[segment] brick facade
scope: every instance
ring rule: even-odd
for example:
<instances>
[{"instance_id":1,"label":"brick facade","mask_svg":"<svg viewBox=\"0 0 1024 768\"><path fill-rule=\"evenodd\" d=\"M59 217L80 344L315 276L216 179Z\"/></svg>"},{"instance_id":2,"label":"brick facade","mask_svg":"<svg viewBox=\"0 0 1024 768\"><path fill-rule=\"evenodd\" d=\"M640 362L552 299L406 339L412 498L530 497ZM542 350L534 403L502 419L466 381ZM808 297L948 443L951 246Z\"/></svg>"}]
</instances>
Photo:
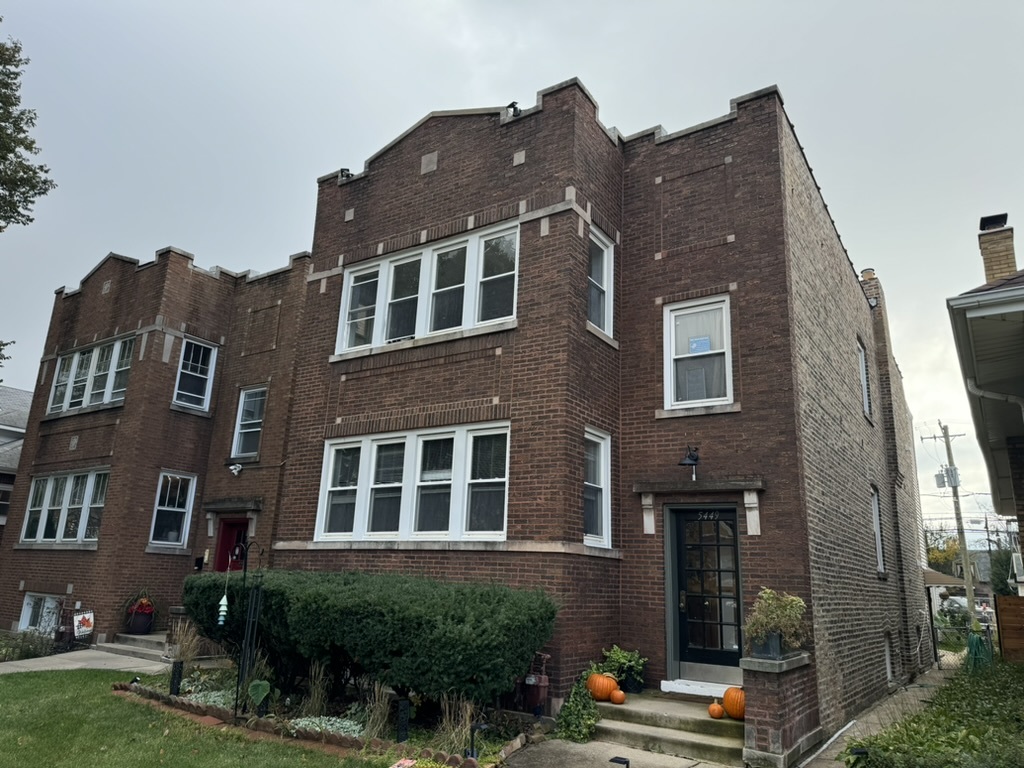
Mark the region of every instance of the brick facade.
<instances>
[{"instance_id":1,"label":"brick facade","mask_svg":"<svg viewBox=\"0 0 1024 768\"><path fill-rule=\"evenodd\" d=\"M614 642L650 656L646 682L656 686L691 669L676 592L684 593L684 519L709 509L738 554L737 587L720 605L736 621L762 585L802 595L810 607L810 663L779 678L743 671L748 694L747 748L787 760L927 664L931 652L915 636L923 594L916 551L920 528L910 420L889 342L880 286L857 279L774 88L736 100L729 115L669 136L659 129L624 138L600 124L594 99L573 80L542 92L536 106L513 118L501 109L432 114L373 156L361 174L333 173L320 178L312 253L294 257L288 268L259 277L198 270L186 254L167 250L146 266L113 256L56 300L9 528L22 530L31 477L87 467L110 467L111 484L98 542L64 551L6 536L0 566L0 623L16 625L24 592L67 593L95 607L105 631L115 631L118 598L144 580L165 605L177 599L182 579L218 542L221 521L246 520L264 563L283 568L416 572L453 580L488 580L549 589L561 606L549 669L556 706L580 670ZM363 445L478 425L508 430L505 530L492 536L324 535L324 482L339 483L325 467L325 447ZM516 233L515 312L499 322L346 350L338 337L351 315L354 274L460 237L472 238L491 229ZM680 408L666 388L666 320L697 301L713 301L728 330L729 396L702 407ZM129 332L137 339L124 405L45 416L57 355ZM173 553L147 544L159 469L195 473L197 490L188 543ZM609 435L610 548L587 541L582 508L587 434ZM218 348L211 408L206 413L170 406L183 336ZM268 395L259 456L228 472L240 390L265 383ZM603 331L587 321L591 235L613 246L612 327ZM862 412L857 345L866 350L874 411ZM871 487L878 490L885 571L877 571ZM696 478L678 462L689 446L700 448Z\"/></svg>"}]
</instances>

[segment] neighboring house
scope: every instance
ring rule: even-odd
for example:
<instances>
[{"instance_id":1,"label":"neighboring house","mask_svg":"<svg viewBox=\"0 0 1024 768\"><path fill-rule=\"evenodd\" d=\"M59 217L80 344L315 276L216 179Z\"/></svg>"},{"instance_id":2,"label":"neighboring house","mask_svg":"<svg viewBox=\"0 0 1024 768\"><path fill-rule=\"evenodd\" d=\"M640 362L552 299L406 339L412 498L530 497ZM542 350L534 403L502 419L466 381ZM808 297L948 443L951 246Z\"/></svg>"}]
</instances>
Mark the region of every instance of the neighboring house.
<instances>
[{"instance_id":1,"label":"neighboring house","mask_svg":"<svg viewBox=\"0 0 1024 768\"><path fill-rule=\"evenodd\" d=\"M1005 517L1024 522L1024 364L1024 270L1017 270L1013 239L1013 228L1007 225L1007 214L982 217L980 223L979 242L986 284L947 300L957 350L977 437L989 474L994 512Z\"/></svg>"},{"instance_id":2,"label":"neighboring house","mask_svg":"<svg viewBox=\"0 0 1024 768\"><path fill-rule=\"evenodd\" d=\"M614 642L648 655L647 684L671 691L709 692L740 683L747 689L746 757L786 765L875 700L930 665L913 429L890 344L884 295L873 271L854 272L774 86L734 100L729 114L670 135L658 127L627 137L600 124L592 95L575 79L542 91L534 108L433 112L380 150L357 175L345 169L319 178L313 249L279 272L258 276L197 269L187 253L167 248L149 265L110 255L73 290L57 294L26 442L25 477L17 482L0 571L0 622L14 626L30 593L72 599L95 609L98 632L117 632L120 600L145 585L166 605L179 599L181 580L194 569L235 568L239 542L265 565L297 569L397 571L546 588L561 605L549 668L555 708L581 670ZM742 616L762 585L799 594L809 604L809 655L781 664L743 662Z\"/></svg>"},{"instance_id":3,"label":"neighboring house","mask_svg":"<svg viewBox=\"0 0 1024 768\"><path fill-rule=\"evenodd\" d=\"M32 396L32 392L0 385L0 544L2 544L13 490L27 424Z\"/></svg>"}]
</instances>

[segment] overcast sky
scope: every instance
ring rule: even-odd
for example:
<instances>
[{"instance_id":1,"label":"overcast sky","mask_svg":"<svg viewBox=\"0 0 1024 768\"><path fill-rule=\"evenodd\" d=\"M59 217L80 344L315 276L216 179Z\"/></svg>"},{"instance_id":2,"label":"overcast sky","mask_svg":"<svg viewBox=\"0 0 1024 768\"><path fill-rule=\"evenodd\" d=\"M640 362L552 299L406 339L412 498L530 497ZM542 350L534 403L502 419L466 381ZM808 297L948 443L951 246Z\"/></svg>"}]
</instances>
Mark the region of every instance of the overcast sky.
<instances>
[{"instance_id":1,"label":"overcast sky","mask_svg":"<svg viewBox=\"0 0 1024 768\"><path fill-rule=\"evenodd\" d=\"M0 234L0 339L17 341L0 373L6 385L32 389L56 288L73 287L110 251L144 261L168 244L193 252L198 266L263 271L285 266L290 254L311 248L316 177L344 166L359 171L367 158L432 110L535 103L536 91L578 75L599 103L601 120L627 135L660 124L672 132L726 113L730 98L776 83L855 268L875 267L887 296L894 347L919 436L938 434L938 419L965 436L953 442L969 521L991 505L956 358L944 299L985 282L976 239L979 216L1003 212L1024 224L1023 56L1024 2L781 2L577 2L432 0L419 2L215 2L6 0L0 36L20 39L31 62L23 77L22 104L39 112L35 135L58 188L35 206L36 222ZM941 443L916 443L925 517L952 525L952 499L937 495L933 475L946 458Z\"/></svg>"}]
</instances>

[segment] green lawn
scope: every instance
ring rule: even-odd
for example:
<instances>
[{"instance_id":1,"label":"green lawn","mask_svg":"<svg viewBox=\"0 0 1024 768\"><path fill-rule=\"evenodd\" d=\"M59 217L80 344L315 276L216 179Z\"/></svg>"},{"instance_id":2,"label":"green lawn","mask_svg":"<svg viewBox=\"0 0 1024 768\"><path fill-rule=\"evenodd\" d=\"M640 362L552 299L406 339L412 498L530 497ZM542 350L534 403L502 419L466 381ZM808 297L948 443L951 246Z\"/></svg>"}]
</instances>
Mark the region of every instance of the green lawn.
<instances>
[{"instance_id":1,"label":"green lawn","mask_svg":"<svg viewBox=\"0 0 1024 768\"><path fill-rule=\"evenodd\" d=\"M81 670L54 672L29 672L0 675L0 768L134 768L167 765L177 768L216 768L305 766L309 768L384 768L394 762L394 758L356 757L344 759L302 746L302 742L253 741L238 729L202 726L180 716L155 709L146 702L112 694L111 684L132 679L132 673ZM166 682L161 678L143 679L143 684L164 687Z\"/></svg>"}]
</instances>

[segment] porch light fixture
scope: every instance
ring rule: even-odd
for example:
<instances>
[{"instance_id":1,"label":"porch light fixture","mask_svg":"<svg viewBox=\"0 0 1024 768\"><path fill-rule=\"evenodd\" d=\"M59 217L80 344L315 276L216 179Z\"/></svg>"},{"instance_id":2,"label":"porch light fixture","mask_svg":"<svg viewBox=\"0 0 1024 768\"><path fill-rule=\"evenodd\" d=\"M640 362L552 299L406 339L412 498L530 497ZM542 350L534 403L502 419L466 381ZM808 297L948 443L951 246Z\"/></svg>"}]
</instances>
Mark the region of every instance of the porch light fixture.
<instances>
[{"instance_id":1,"label":"porch light fixture","mask_svg":"<svg viewBox=\"0 0 1024 768\"><path fill-rule=\"evenodd\" d=\"M692 468L692 480L696 481L696 467L699 462L699 457L698 455L699 447L692 447L688 445L687 448L687 452L681 460L679 461L678 466L687 466Z\"/></svg>"}]
</instances>

